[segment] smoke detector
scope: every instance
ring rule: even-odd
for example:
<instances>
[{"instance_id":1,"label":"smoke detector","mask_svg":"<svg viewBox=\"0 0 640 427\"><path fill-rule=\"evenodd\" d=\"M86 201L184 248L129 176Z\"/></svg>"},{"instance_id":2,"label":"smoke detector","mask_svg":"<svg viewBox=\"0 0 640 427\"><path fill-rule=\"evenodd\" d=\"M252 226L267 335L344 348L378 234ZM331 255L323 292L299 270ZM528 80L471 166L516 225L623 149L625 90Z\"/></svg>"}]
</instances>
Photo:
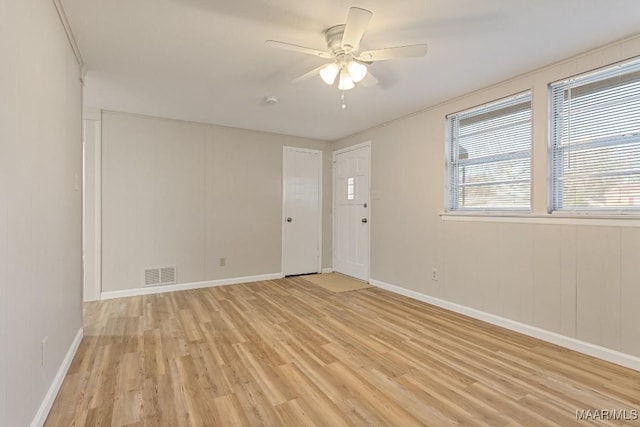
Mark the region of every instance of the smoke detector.
<instances>
[{"instance_id":1,"label":"smoke detector","mask_svg":"<svg viewBox=\"0 0 640 427\"><path fill-rule=\"evenodd\" d=\"M264 97L264 100L267 105L274 105L278 103L279 102L279 98L276 96L272 95Z\"/></svg>"}]
</instances>

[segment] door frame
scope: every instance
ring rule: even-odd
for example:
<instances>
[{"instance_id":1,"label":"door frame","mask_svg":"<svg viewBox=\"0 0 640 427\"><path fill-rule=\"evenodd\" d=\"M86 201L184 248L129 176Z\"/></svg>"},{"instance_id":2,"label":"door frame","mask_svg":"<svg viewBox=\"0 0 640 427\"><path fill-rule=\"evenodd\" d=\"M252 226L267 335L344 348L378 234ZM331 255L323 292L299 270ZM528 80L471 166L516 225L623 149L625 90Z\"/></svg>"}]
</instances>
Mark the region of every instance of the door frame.
<instances>
[{"instance_id":1,"label":"door frame","mask_svg":"<svg viewBox=\"0 0 640 427\"><path fill-rule=\"evenodd\" d=\"M83 108L82 130L83 148L82 159L83 163L82 184L82 234L83 246L82 250L83 276L82 302L98 300L102 299L102 165L102 110L95 108ZM88 159L87 152L93 152L93 156ZM91 126L93 126L93 132L90 132Z\"/></svg>"},{"instance_id":2,"label":"door frame","mask_svg":"<svg viewBox=\"0 0 640 427\"><path fill-rule=\"evenodd\" d=\"M332 269L335 264L334 255L336 252L336 235L335 218L337 214L336 203L336 156L340 154L366 147L369 147L368 182L368 202L369 212L368 216L369 220L369 227L367 227L368 238L366 280L368 283L371 279L371 243L372 205L371 201L372 165L372 145L371 140L370 140L333 151L332 156L332 211Z\"/></svg>"},{"instance_id":3,"label":"door frame","mask_svg":"<svg viewBox=\"0 0 640 427\"><path fill-rule=\"evenodd\" d=\"M283 275L286 275L285 268L285 216L286 194L285 175L286 177L286 153L289 151L296 151L317 154L319 154L318 169L318 207L319 211L318 230L318 259L317 272L322 273L322 250L323 246L322 235L323 213L323 154L322 150L304 148L289 146L283 146L282 163L282 195L281 218L281 270Z\"/></svg>"}]
</instances>

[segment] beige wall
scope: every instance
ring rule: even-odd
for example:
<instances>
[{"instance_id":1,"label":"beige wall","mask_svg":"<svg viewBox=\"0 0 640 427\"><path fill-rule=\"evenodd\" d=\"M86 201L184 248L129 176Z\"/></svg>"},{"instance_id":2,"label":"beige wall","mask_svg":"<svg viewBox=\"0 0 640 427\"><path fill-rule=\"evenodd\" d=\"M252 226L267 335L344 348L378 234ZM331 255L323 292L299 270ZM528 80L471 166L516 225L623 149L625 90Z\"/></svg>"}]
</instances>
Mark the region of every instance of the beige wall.
<instances>
[{"instance_id":1,"label":"beige wall","mask_svg":"<svg viewBox=\"0 0 640 427\"><path fill-rule=\"evenodd\" d=\"M281 272L282 170L283 145L323 150L324 168L323 172L324 184L323 266L331 266L331 144L326 142L224 127L104 111L102 118L102 292L141 288L144 268L169 265L177 265L178 283L184 283L276 273ZM226 266L219 267L220 257L226 257Z\"/></svg>"},{"instance_id":2,"label":"beige wall","mask_svg":"<svg viewBox=\"0 0 640 427\"><path fill-rule=\"evenodd\" d=\"M547 86L549 82L640 54L640 37L606 47L446 103L413 115L338 141L334 148L341 148L368 140L372 140L372 191L379 193L379 200L372 200L372 219L371 277L380 281L477 309L640 357L640 311L637 307L640 296L640 228L627 226L630 222L621 220L608 225L592 225L579 220L554 221L546 216ZM445 115L527 89L533 90L534 213L543 217L538 223L496 221L484 222L443 220L440 215L444 208L444 145ZM439 268L439 281L431 281L431 267Z\"/></svg>"},{"instance_id":3,"label":"beige wall","mask_svg":"<svg viewBox=\"0 0 640 427\"><path fill-rule=\"evenodd\" d=\"M0 426L26 426L31 423L81 325L81 192L75 183L75 176L81 177L81 87L79 79L79 69L52 1L47 0L0 1L0 51L2 55L0 70L0 202ZM44 365L41 367L41 340L48 336Z\"/></svg>"}]
</instances>

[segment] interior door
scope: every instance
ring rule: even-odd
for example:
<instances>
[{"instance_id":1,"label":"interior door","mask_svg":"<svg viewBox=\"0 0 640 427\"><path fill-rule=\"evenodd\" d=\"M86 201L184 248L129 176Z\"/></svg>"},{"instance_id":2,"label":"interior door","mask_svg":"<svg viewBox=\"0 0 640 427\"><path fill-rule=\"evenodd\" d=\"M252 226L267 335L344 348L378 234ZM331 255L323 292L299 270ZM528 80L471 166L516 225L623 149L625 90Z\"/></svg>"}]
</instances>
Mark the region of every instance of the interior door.
<instances>
[{"instance_id":1,"label":"interior door","mask_svg":"<svg viewBox=\"0 0 640 427\"><path fill-rule=\"evenodd\" d=\"M369 251L370 229L370 144L366 143L334 152L334 209L333 270L362 280L369 281Z\"/></svg>"},{"instance_id":2,"label":"interior door","mask_svg":"<svg viewBox=\"0 0 640 427\"><path fill-rule=\"evenodd\" d=\"M288 275L294 275L310 273L317 273L321 271L321 243L322 151L289 147L284 147L283 160L283 274Z\"/></svg>"}]
</instances>

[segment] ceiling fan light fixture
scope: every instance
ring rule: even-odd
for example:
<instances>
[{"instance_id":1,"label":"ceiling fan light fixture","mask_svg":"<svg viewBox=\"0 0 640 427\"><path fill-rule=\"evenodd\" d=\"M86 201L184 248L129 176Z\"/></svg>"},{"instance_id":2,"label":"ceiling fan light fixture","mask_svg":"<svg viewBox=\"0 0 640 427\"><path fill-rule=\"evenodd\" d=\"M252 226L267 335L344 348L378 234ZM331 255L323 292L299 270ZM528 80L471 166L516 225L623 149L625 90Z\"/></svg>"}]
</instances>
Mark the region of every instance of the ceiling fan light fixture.
<instances>
[{"instance_id":1,"label":"ceiling fan light fixture","mask_svg":"<svg viewBox=\"0 0 640 427\"><path fill-rule=\"evenodd\" d=\"M343 69L340 73L340 77L338 87L339 90L349 90L355 87L355 85L351 77L347 71Z\"/></svg>"},{"instance_id":2,"label":"ceiling fan light fixture","mask_svg":"<svg viewBox=\"0 0 640 427\"><path fill-rule=\"evenodd\" d=\"M364 79L368 71L366 65L352 60L348 63L347 68L352 81L355 83L357 83Z\"/></svg>"},{"instance_id":3,"label":"ceiling fan light fixture","mask_svg":"<svg viewBox=\"0 0 640 427\"><path fill-rule=\"evenodd\" d=\"M322 68L319 72L321 78L326 84L331 85L335 82L337 76L341 68L335 63L331 63Z\"/></svg>"}]
</instances>

